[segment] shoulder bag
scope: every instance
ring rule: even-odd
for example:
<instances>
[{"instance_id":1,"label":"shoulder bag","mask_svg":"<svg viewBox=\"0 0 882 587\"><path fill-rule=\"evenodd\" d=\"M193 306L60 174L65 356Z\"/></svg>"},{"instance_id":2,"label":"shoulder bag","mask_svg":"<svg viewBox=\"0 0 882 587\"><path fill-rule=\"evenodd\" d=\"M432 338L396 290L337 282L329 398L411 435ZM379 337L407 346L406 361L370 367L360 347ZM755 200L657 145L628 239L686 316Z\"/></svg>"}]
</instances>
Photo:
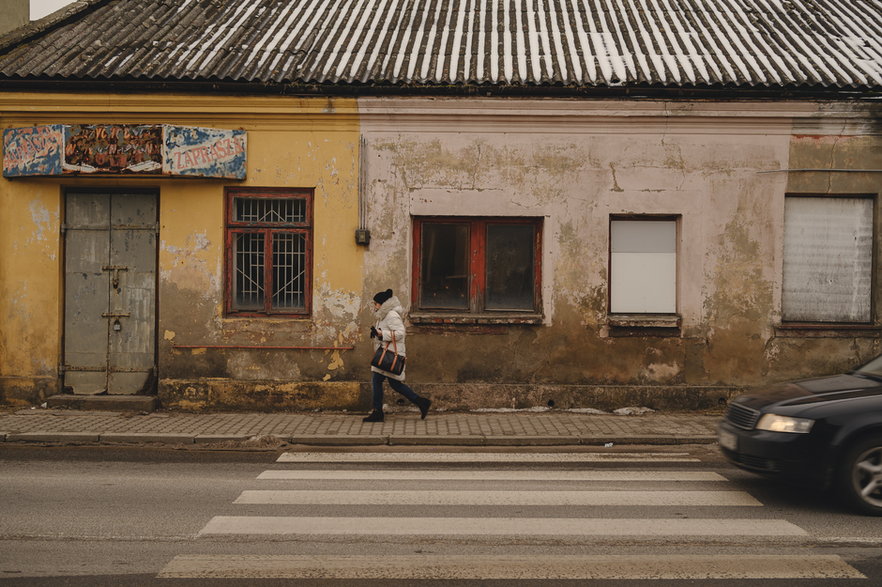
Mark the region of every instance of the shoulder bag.
<instances>
[{"instance_id":1,"label":"shoulder bag","mask_svg":"<svg viewBox=\"0 0 882 587\"><path fill-rule=\"evenodd\" d=\"M384 345L386 346L381 345L377 348L371 362L372 366L395 375L400 375L403 371L405 367L406 357L397 353L397 345L394 333L392 333L392 340ZM388 349L390 344L393 346L392 350Z\"/></svg>"}]
</instances>

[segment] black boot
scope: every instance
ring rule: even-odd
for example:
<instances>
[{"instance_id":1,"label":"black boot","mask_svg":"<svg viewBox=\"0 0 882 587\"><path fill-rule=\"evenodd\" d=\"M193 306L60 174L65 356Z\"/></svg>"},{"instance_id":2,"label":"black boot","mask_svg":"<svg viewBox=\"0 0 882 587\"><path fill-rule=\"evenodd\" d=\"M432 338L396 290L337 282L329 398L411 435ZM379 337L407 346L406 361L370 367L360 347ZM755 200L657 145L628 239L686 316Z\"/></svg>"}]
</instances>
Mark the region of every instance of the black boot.
<instances>
[{"instance_id":1,"label":"black boot","mask_svg":"<svg viewBox=\"0 0 882 587\"><path fill-rule=\"evenodd\" d=\"M427 415L430 406L432 402L427 398L421 397L415 402L419 409L421 415L421 419L425 419Z\"/></svg>"},{"instance_id":2,"label":"black boot","mask_svg":"<svg viewBox=\"0 0 882 587\"><path fill-rule=\"evenodd\" d=\"M384 415L383 411L379 410L373 410L367 417L363 418L363 422L384 422Z\"/></svg>"}]
</instances>

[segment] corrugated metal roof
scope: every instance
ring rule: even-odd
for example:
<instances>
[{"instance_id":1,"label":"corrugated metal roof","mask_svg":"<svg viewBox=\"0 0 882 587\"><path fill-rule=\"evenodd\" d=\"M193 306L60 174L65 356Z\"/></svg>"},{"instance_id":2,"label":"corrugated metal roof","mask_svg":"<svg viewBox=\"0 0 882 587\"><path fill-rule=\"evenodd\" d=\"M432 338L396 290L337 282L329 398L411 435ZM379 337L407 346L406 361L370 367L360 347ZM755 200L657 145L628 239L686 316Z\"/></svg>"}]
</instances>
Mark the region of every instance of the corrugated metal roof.
<instances>
[{"instance_id":1,"label":"corrugated metal roof","mask_svg":"<svg viewBox=\"0 0 882 587\"><path fill-rule=\"evenodd\" d=\"M65 18L49 18L5 39L7 48L0 58L0 78L25 79L190 81L397 86L483 85L509 87L559 86L585 88L652 85L667 87L792 87L878 89L882 84L882 0L89 0Z\"/></svg>"}]
</instances>

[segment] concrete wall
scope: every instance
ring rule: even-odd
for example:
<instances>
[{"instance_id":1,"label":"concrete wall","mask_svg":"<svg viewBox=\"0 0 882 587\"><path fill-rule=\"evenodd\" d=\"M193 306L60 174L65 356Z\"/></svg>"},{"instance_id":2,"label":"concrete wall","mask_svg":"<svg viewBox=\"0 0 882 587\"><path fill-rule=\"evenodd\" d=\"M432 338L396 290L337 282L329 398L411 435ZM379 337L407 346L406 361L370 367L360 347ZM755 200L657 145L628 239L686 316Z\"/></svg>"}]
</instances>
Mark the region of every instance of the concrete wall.
<instances>
[{"instance_id":1,"label":"concrete wall","mask_svg":"<svg viewBox=\"0 0 882 587\"><path fill-rule=\"evenodd\" d=\"M59 372L62 364L63 308L63 193L66 188L153 188L160 193L158 313L158 390L168 405L197 409L208 404L224 407L274 408L356 404L362 398L351 350L311 350L307 347L353 348L357 344L365 345L358 317L363 308L362 251L353 240L358 223L357 176L359 136L354 102L346 100L169 96L122 96L19 94L0 96L0 128L53 124L171 124L245 129L248 133L248 165L246 181L92 177L0 179L0 323L0 400L34 402L60 391ZM304 187L314 190L313 312L309 318L245 318L224 316L224 187ZM246 350L251 346L304 347L304 350ZM278 392L281 381L296 383Z\"/></svg>"},{"instance_id":2,"label":"concrete wall","mask_svg":"<svg viewBox=\"0 0 882 587\"><path fill-rule=\"evenodd\" d=\"M29 0L4 0L0 14L0 36L4 35L12 30L28 23L30 19Z\"/></svg>"},{"instance_id":3,"label":"concrete wall","mask_svg":"<svg viewBox=\"0 0 882 587\"><path fill-rule=\"evenodd\" d=\"M56 123L168 123L248 130L248 168L245 182L151 178L64 177L0 181L0 400L34 402L58 391L63 331L63 192L68 187L136 187L160 191L158 342L158 393L166 406L184 409L298 409L367 407L369 296L390 286L405 303L411 302L414 216L526 216L542 218L541 314L536 325L492 320L446 325L415 317L410 324L408 381L445 408L558 406L610 408L637 404L663 408L706 408L751 384L838 371L879 352L879 315L865 328L796 328L780 323L784 198L786 193L880 193L880 169L879 113L859 104L761 103L450 99L324 99L32 94L0 94L0 128ZM314 257L312 315L304 318L242 318L224 314L224 187L307 187L315 190ZM678 218L677 316L615 316L608 313L609 217L636 214ZM364 186L369 247L355 245L360 184ZM876 309L881 289L875 274Z\"/></svg>"},{"instance_id":4,"label":"concrete wall","mask_svg":"<svg viewBox=\"0 0 882 587\"><path fill-rule=\"evenodd\" d=\"M409 377L447 405L523 407L553 403L559 407L606 406L641 401L655 406L712 406L741 388L766 381L837 371L879 352L878 329L781 329L780 304L784 194L796 190L826 193L880 193L879 173L811 175L782 171L801 166L828 168L830 161L850 169L879 169L879 135L871 124L873 113L843 106L841 110L815 104L763 104L531 101L469 100L361 100L362 125L368 142L367 172L373 242L367 259L368 291L388 284L408 296L412 288L410 216L531 216L544 218L542 288L543 326L416 325L411 332ZM679 216L678 289L679 329L660 327L647 317L633 316L625 328L608 311L609 217L629 214Z\"/></svg>"}]
</instances>

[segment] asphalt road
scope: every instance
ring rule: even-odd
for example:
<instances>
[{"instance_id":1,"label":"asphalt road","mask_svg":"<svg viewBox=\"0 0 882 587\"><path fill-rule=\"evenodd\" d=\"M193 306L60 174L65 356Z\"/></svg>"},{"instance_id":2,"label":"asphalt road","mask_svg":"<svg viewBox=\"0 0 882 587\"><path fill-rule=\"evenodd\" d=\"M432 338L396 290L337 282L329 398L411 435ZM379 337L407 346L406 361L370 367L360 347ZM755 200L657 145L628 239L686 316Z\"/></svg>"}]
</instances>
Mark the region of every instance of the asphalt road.
<instances>
[{"instance_id":1,"label":"asphalt road","mask_svg":"<svg viewBox=\"0 0 882 587\"><path fill-rule=\"evenodd\" d=\"M266 585L583 585L585 576L596 576L591 585L882 585L882 519L857 516L841 509L829 496L778 484L738 471L721 462L712 446L630 447L596 460L584 448L571 460L567 449L510 450L484 460L483 451L468 451L470 463L442 458L451 448L387 449L383 455L349 463L305 459L298 451L293 462L276 462L280 452L208 451L126 448L0 446L0 585L253 585L258 578ZM727 569L779 572L782 561L800 565L816 560L819 570L802 578L726 578ZM700 572L717 572L720 578L695 579ZM522 460L521 455L549 453L548 457ZM402 453L421 453L408 460Z\"/></svg>"}]
</instances>

